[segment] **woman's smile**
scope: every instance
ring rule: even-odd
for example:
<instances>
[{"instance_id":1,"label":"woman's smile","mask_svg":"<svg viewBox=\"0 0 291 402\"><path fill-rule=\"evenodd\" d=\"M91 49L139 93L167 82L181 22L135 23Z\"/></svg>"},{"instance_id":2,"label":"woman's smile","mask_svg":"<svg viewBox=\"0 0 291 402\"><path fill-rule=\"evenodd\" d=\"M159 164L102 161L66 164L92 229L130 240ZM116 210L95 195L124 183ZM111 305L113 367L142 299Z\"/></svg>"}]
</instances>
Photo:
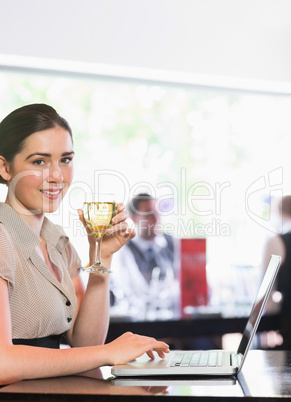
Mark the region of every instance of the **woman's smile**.
<instances>
[{"instance_id":1,"label":"woman's smile","mask_svg":"<svg viewBox=\"0 0 291 402\"><path fill-rule=\"evenodd\" d=\"M10 167L10 180L12 184L9 196L10 202L14 201L24 214L42 215L44 213L49 213L57 210L71 183L73 178L73 158L74 154L72 140L69 132L59 126L54 128L34 133L28 137L21 152L16 155L14 160Z\"/></svg>"},{"instance_id":2,"label":"woman's smile","mask_svg":"<svg viewBox=\"0 0 291 402\"><path fill-rule=\"evenodd\" d=\"M46 198L53 199L53 200L58 199L61 195L63 187L58 189L54 189L40 190Z\"/></svg>"}]
</instances>

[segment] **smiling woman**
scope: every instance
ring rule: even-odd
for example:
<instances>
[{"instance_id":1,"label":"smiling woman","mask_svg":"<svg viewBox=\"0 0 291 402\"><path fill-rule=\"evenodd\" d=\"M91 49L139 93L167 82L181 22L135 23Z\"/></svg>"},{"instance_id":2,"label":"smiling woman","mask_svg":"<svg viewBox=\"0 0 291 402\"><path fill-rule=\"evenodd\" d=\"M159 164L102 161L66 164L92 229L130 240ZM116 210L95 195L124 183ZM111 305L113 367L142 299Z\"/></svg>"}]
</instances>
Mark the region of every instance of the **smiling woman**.
<instances>
[{"instance_id":1,"label":"smiling woman","mask_svg":"<svg viewBox=\"0 0 291 402\"><path fill-rule=\"evenodd\" d=\"M66 120L59 116L54 109L46 105L34 104L15 110L2 121L0 128L1 143L0 148L0 182L9 184L6 203L14 208L27 222L31 222L30 216L39 215L40 220L43 213L56 211L72 180L73 174L72 158L74 153L73 148L72 131ZM27 116L33 116L28 120Z\"/></svg>"},{"instance_id":2,"label":"smiling woman","mask_svg":"<svg viewBox=\"0 0 291 402\"><path fill-rule=\"evenodd\" d=\"M60 203L72 181L73 175L73 146L71 137L68 131L60 126L31 134L24 142L21 151L14 156L13 163L6 162L2 156L0 161L1 165L2 178L11 181L6 202L14 208L27 221L33 210L33 215L39 215L56 211Z\"/></svg>"},{"instance_id":3,"label":"smiling woman","mask_svg":"<svg viewBox=\"0 0 291 402\"><path fill-rule=\"evenodd\" d=\"M72 132L67 122L51 107L43 104L25 106L12 112L0 124L0 172L1 182L7 185L8 191L5 203L0 203L0 315L1 319L0 336L0 385L23 379L47 377L79 373L101 366L130 361L146 352L153 358L152 348L156 350L162 358L168 350L168 345L151 338L127 334L104 346L109 320L109 278L102 274L91 274L85 291L79 275L81 264L77 253L62 228L51 222L44 214L56 211L73 180L73 149ZM119 204L118 212L114 219L113 232L104 239L103 256L106 266L110 266L113 253L134 236L134 231L129 231L125 222L127 215ZM94 238L88 230L89 256L92 264L96 246ZM62 335L66 337L67 343L72 347L68 350L48 350L58 349Z\"/></svg>"}]
</instances>

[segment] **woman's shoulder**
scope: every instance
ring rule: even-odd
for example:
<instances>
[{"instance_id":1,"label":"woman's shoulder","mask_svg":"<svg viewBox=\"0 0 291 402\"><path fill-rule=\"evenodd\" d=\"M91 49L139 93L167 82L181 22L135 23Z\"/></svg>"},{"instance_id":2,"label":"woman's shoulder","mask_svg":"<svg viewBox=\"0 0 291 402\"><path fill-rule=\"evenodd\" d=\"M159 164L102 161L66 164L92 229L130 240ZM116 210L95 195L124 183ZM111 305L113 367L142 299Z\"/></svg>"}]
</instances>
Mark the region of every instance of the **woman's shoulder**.
<instances>
[{"instance_id":1,"label":"woman's shoulder","mask_svg":"<svg viewBox=\"0 0 291 402\"><path fill-rule=\"evenodd\" d=\"M13 241L12 237L8 229L4 224L0 223L0 276L9 282L13 282L14 272L13 266L14 267L16 266L15 251L15 245Z\"/></svg>"}]
</instances>

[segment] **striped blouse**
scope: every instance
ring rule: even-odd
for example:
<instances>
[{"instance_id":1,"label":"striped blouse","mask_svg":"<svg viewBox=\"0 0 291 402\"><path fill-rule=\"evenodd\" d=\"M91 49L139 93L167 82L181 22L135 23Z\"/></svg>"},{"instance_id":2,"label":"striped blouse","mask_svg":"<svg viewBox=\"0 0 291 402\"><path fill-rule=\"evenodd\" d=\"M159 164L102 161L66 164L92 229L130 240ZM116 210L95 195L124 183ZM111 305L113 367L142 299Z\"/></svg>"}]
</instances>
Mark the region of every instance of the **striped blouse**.
<instances>
[{"instance_id":1,"label":"striped blouse","mask_svg":"<svg viewBox=\"0 0 291 402\"><path fill-rule=\"evenodd\" d=\"M9 298L12 326L12 339L28 339L39 338L64 333L72 326L77 310L77 302L72 278L78 275L81 262L75 250L61 227L44 218L41 235L46 241L49 257L59 270L61 278L60 282L54 277L35 248L41 240L25 221L18 215L14 209L4 203L0 203L0 276L8 282Z\"/></svg>"}]
</instances>

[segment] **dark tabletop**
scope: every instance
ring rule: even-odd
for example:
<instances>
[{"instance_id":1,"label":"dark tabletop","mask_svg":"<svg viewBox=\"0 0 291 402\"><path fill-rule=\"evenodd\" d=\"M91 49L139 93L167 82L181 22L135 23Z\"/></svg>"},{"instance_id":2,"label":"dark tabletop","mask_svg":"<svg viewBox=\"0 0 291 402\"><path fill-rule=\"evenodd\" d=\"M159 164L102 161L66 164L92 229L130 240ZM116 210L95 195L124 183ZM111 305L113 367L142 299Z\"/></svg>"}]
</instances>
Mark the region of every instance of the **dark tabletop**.
<instances>
[{"instance_id":1,"label":"dark tabletop","mask_svg":"<svg viewBox=\"0 0 291 402\"><path fill-rule=\"evenodd\" d=\"M24 401L28 400L49 401L143 401L156 399L161 400L169 397L171 402L183 399L210 401L227 401L240 400L244 396L244 400L263 401L270 401L285 398L291 398L291 352L279 351L250 350L242 370L237 377L209 378L192 376L184 377L129 378L125 379L113 377L110 372L110 367L106 367L83 374L83 375L23 381L0 388L0 400L11 400Z\"/></svg>"}]
</instances>

